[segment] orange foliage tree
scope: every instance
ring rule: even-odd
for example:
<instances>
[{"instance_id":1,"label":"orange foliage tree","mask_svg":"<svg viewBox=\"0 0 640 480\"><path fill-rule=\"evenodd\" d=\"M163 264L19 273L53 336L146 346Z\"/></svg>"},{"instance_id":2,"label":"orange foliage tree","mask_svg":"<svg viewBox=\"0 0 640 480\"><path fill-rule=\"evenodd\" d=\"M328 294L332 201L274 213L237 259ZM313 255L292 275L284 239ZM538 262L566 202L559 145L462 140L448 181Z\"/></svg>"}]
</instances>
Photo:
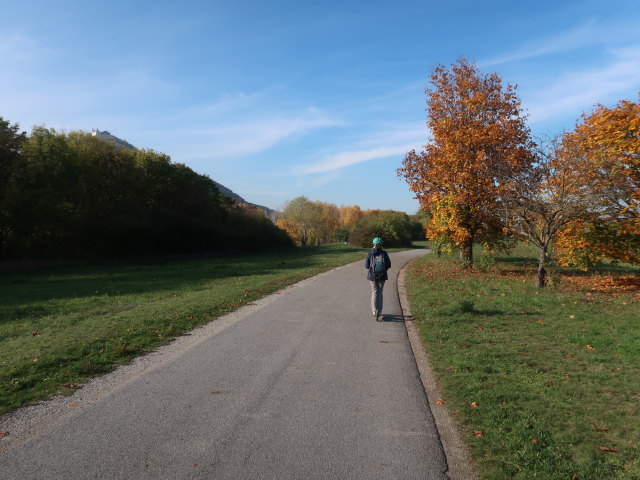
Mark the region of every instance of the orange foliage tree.
<instances>
[{"instance_id":1,"label":"orange foliage tree","mask_svg":"<svg viewBox=\"0 0 640 480\"><path fill-rule=\"evenodd\" d=\"M522 171L509 185L509 194L504 196L507 206L507 216L511 221L510 230L519 238L532 243L539 249L539 256L537 282L537 287L544 287L546 283L546 264L551 246L569 226L585 218L587 214L584 180L580 173L583 169L584 158L577 152L562 145L559 137L541 141L536 149L536 162L533 168Z\"/></svg>"},{"instance_id":2,"label":"orange foliage tree","mask_svg":"<svg viewBox=\"0 0 640 480\"><path fill-rule=\"evenodd\" d=\"M359 206L355 205L356 206L342 206L339 208L340 214L340 220L342 228L349 230L359 222L363 217L363 212Z\"/></svg>"},{"instance_id":3,"label":"orange foliage tree","mask_svg":"<svg viewBox=\"0 0 640 480\"><path fill-rule=\"evenodd\" d=\"M317 242L322 244L331 242L335 233L341 225L340 218L340 212L338 208L335 204L318 201L314 202L320 207L321 213L319 221L316 230L317 238Z\"/></svg>"},{"instance_id":4,"label":"orange foliage tree","mask_svg":"<svg viewBox=\"0 0 640 480\"><path fill-rule=\"evenodd\" d=\"M531 166L533 145L514 85L503 87L501 78L495 73L483 74L473 63L461 58L449 70L439 64L430 75L431 87L425 90L427 97L427 125L433 137L421 153L408 152L397 174L403 176L430 217L426 230L428 238L447 239L461 249L461 256L469 265L473 259L472 246L475 241L494 247L500 244L507 223L502 214L502 198L512 177Z\"/></svg>"},{"instance_id":5,"label":"orange foliage tree","mask_svg":"<svg viewBox=\"0 0 640 480\"><path fill-rule=\"evenodd\" d=\"M577 125L575 130L566 134L563 140L566 148L579 152L583 159L580 173L588 194L589 218L573 222L560 237L558 245L564 263L586 267L607 258L632 263L640 263L640 103L622 100L613 109L599 105L590 115L583 115L582 122Z\"/></svg>"}]
</instances>

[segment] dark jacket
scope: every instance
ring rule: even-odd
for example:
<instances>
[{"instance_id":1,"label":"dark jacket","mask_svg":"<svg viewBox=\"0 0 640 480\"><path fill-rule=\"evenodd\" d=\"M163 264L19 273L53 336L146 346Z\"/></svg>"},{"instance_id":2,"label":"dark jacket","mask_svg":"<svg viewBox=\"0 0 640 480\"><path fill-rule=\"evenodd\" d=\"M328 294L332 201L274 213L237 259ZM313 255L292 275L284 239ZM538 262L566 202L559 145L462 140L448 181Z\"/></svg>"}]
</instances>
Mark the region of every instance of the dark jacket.
<instances>
[{"instance_id":1,"label":"dark jacket","mask_svg":"<svg viewBox=\"0 0 640 480\"><path fill-rule=\"evenodd\" d=\"M368 271L367 280L374 281L374 276L372 268L373 266L373 257L376 255L383 255L385 263L386 269L384 275L383 280L388 280L387 270L391 267L391 262L389 256L386 251L381 248L377 250L373 247L368 253L367 257L365 261L365 267Z\"/></svg>"}]
</instances>

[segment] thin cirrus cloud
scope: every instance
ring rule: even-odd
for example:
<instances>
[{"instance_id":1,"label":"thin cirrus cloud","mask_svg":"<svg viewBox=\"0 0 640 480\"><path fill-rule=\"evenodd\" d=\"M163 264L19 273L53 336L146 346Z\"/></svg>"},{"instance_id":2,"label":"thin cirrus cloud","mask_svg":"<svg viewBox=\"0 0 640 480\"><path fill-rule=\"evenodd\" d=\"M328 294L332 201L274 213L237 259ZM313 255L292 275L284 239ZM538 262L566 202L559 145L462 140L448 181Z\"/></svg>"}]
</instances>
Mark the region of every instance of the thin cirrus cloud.
<instances>
[{"instance_id":1,"label":"thin cirrus cloud","mask_svg":"<svg viewBox=\"0 0 640 480\"><path fill-rule=\"evenodd\" d=\"M300 175L321 174L345 168L349 166L381 158L404 155L409 150L405 144L400 146L393 146L379 147L365 150L349 151L341 152L327 156L322 160L316 163L295 168L293 174Z\"/></svg>"},{"instance_id":2,"label":"thin cirrus cloud","mask_svg":"<svg viewBox=\"0 0 640 480\"><path fill-rule=\"evenodd\" d=\"M588 22L552 36L545 37L531 42L520 48L486 60L478 63L480 67L492 66L532 58L549 55L600 45L609 45L613 42L619 42L623 43L636 40L635 32L640 28L640 24L636 21L629 21L624 23L608 24L593 19Z\"/></svg>"},{"instance_id":3,"label":"thin cirrus cloud","mask_svg":"<svg viewBox=\"0 0 640 480\"><path fill-rule=\"evenodd\" d=\"M631 91L638 93L640 73L640 45L622 49L609 51L612 57L609 63L599 68L577 71L562 75L551 84L532 93L527 100L527 105L532 123L540 122L564 115L574 114L576 118L586 109L593 107L597 103L605 103L619 100Z\"/></svg>"},{"instance_id":4,"label":"thin cirrus cloud","mask_svg":"<svg viewBox=\"0 0 640 480\"><path fill-rule=\"evenodd\" d=\"M485 61L479 62L479 66L484 67L497 65L519 60L541 56L556 53L581 47L598 42L595 30L596 23L594 19L584 24L557 35L532 42L525 46L514 51L491 58Z\"/></svg>"},{"instance_id":5,"label":"thin cirrus cloud","mask_svg":"<svg viewBox=\"0 0 640 480\"><path fill-rule=\"evenodd\" d=\"M290 138L306 135L316 130L343 125L341 120L322 113L314 109L310 109L300 114L281 115L248 122L243 119L237 121L229 120L227 125L218 126L219 120L214 120L214 126L207 128L193 129L189 131L182 131L183 138L188 138L193 149L189 152L183 152L190 158L205 158L214 159L235 157L263 152Z\"/></svg>"},{"instance_id":6,"label":"thin cirrus cloud","mask_svg":"<svg viewBox=\"0 0 640 480\"><path fill-rule=\"evenodd\" d=\"M327 178L334 178L325 174L335 172L353 165L388 157L402 157L409 151L413 149L419 149L428 137L428 132L424 126L412 124L406 124L395 128L382 126L378 126L378 130L354 143L359 147L325 155L319 161L295 167L291 173L298 176L323 174Z\"/></svg>"}]
</instances>

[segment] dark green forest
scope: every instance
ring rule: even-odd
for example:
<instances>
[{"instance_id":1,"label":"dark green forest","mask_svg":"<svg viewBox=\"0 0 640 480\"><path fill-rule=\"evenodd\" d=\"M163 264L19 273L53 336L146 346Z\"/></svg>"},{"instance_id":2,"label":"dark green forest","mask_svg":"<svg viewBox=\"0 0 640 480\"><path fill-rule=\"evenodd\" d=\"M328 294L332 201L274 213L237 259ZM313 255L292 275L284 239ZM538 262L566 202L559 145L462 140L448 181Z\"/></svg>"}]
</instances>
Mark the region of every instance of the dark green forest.
<instances>
[{"instance_id":1,"label":"dark green forest","mask_svg":"<svg viewBox=\"0 0 640 480\"><path fill-rule=\"evenodd\" d=\"M0 260L25 259L58 259L81 260L151 256L170 254L202 254L224 251L257 251L291 246L290 238L257 208L236 203L221 193L213 180L180 163L175 163L165 154L146 149L117 149L86 132L61 133L49 128L34 127L30 135L0 116Z\"/></svg>"}]
</instances>

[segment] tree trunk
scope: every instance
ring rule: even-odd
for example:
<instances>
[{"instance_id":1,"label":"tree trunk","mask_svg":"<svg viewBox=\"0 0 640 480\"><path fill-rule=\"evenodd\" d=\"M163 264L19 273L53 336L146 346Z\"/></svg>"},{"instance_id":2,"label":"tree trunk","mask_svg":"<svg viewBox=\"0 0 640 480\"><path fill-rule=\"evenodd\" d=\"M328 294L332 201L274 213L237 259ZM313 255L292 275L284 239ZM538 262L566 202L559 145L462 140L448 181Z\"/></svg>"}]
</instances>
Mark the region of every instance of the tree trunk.
<instances>
[{"instance_id":1,"label":"tree trunk","mask_svg":"<svg viewBox=\"0 0 640 480\"><path fill-rule=\"evenodd\" d=\"M473 262L473 236L464 242L460 251L460 257L464 264L465 268L472 268Z\"/></svg>"},{"instance_id":2,"label":"tree trunk","mask_svg":"<svg viewBox=\"0 0 640 480\"><path fill-rule=\"evenodd\" d=\"M537 288L541 288L545 287L546 283L546 267L545 269L547 251L547 247L545 246L540 248L539 265L538 264L537 284Z\"/></svg>"}]
</instances>

